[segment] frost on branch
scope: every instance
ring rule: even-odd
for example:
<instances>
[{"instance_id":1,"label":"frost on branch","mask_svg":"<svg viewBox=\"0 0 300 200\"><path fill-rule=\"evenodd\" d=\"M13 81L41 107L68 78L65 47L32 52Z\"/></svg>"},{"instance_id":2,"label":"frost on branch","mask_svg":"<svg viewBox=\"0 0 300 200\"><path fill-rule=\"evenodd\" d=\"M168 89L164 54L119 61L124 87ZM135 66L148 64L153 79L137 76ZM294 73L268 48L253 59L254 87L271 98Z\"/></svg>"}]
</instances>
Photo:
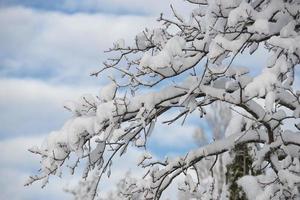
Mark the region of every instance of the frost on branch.
<instances>
[{"instance_id":1,"label":"frost on branch","mask_svg":"<svg viewBox=\"0 0 300 200\"><path fill-rule=\"evenodd\" d=\"M103 63L104 67L91 75L98 76L105 70L113 70L114 74L110 84L102 89L98 95L85 94L77 101L66 102L65 107L73 113L73 117L67 121L61 129L50 133L41 146L30 149L32 153L38 154L41 158L41 168L38 174L29 178L25 185L41 180L44 187L52 175L61 175L62 167L67 166L74 172L79 162L85 162L82 178L92 184L82 184L80 188L71 192L77 197L91 199L97 198L97 186L104 174L110 176L112 163L119 155L126 156L126 149L132 146L143 149L147 148L147 142L158 118L168 112L178 110L179 115L164 122L170 125L177 120L183 120L197 109L200 113L200 118L205 116L214 102L229 105L232 110L232 118L224 130L225 137L216 138L212 141L179 157L156 161L151 155L145 154L138 164L145 169L145 175L140 179L126 181L122 191L128 199L159 199L166 188L170 186L175 178L183 175L184 181L177 189L197 199L224 199L233 198L228 191L229 184L225 182L220 183L213 173L204 181L197 168L205 166L204 162L208 161L212 169L216 166L217 157L226 156L230 160L235 148L239 146L253 147L250 153L253 160L251 168L260 171L260 174L245 174L235 182L245 193L248 199L299 199L300 167L299 157L300 143L299 121L300 113L300 92L296 90L295 79L299 79L296 70L300 60L300 2L296 0L251 0L247 1L235 0L222 1L186 0L191 6L190 16L183 16L172 6L174 17L168 20L162 13L158 19L162 27L154 29L146 29L138 34L131 43L119 39L108 52L112 57ZM263 55L269 59L265 66L252 66L248 68L234 66L234 59L242 54L252 55L258 48L264 48L269 52ZM253 76L257 68L260 74ZM172 84L165 80L175 80ZM76 157L76 162L71 162L72 158ZM215 187L220 192L214 193Z\"/></svg>"}]
</instances>

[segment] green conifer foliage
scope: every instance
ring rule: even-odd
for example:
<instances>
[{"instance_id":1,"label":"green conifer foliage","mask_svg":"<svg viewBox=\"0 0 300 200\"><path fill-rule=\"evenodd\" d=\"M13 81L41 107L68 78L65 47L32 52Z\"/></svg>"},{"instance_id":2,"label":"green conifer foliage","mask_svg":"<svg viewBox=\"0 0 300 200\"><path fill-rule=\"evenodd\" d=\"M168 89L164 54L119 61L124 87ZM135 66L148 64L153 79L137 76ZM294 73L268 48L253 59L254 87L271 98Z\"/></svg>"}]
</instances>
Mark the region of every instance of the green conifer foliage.
<instances>
[{"instance_id":1,"label":"green conifer foliage","mask_svg":"<svg viewBox=\"0 0 300 200\"><path fill-rule=\"evenodd\" d=\"M227 165L226 168L227 169L226 176L226 182L229 187L228 191L229 191L230 196L229 197L230 200L245 200L247 199L245 194L239 186L238 187L237 180L240 178L246 175L255 175L259 174L259 171L255 171L252 167L253 159L251 155L249 153L251 149L251 147L250 147L245 144L240 144L235 147L230 153L233 154L234 158L231 164Z\"/></svg>"}]
</instances>

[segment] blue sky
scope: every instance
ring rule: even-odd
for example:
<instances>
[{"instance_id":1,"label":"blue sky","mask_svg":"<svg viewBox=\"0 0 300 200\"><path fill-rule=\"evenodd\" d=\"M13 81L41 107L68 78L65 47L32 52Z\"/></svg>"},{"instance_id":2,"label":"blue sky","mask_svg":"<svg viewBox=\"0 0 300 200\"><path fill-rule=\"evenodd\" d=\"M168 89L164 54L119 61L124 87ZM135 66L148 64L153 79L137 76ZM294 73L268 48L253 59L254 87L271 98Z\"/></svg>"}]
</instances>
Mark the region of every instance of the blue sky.
<instances>
[{"instance_id":1,"label":"blue sky","mask_svg":"<svg viewBox=\"0 0 300 200\"><path fill-rule=\"evenodd\" d=\"M79 13L89 13L87 14L96 13L112 14L121 15L152 15L157 11L162 9L166 6L168 6L168 1L166 1L160 5L154 6L156 5L151 4L151 1L146 1L124 0L126 1L114 0L109 1L107 0L88 0L84 1L76 0L56 0L52 1L34 0L2 0L0 3L1 6L21 6L47 11L58 11L70 14ZM152 6L146 6L150 4Z\"/></svg>"},{"instance_id":2,"label":"blue sky","mask_svg":"<svg viewBox=\"0 0 300 200\"><path fill-rule=\"evenodd\" d=\"M79 178L66 175L64 180L54 177L43 191L38 183L28 188L23 188L23 183L28 176L38 169L38 159L25 150L33 145L39 145L49 132L60 128L71 115L61 107L64 101L78 98L85 93L91 93L96 94L108 80L105 76L98 78L90 77L89 73L100 67L102 61L107 57L102 52L109 48L113 42L120 38L129 40L146 26L152 27L157 26L155 20L161 11L165 11L169 15L169 4L173 3L183 13L188 13L189 9L179 0L166 1L154 0L87 0L83 1L75 0L55 0L51 1L37 0L0 0L0 111L0 199L67 199L71 197L62 192L63 186L68 183L73 184ZM196 113L187 120L186 127L182 128L178 123L170 127L158 124L149 145L152 153L161 158L167 155L181 154L187 150L195 147L192 136L194 130L201 125L205 128L205 124L199 120ZM102 190L109 190L127 168L132 168L136 163L134 161L140 152L133 148L128 154L126 162L122 159L116 162L112 180L107 184L101 185ZM265 61L265 52L261 50L255 54L255 59L245 56L239 57L235 64L253 66L258 69Z\"/></svg>"}]
</instances>

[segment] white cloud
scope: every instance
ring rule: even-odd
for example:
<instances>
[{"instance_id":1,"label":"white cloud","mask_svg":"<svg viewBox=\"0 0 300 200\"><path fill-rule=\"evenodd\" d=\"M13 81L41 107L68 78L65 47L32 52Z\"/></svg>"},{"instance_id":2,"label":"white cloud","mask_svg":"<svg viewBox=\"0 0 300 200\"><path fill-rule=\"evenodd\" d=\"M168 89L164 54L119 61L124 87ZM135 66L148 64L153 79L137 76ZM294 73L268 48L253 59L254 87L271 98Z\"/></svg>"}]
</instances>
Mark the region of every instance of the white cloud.
<instances>
[{"instance_id":1,"label":"white cloud","mask_svg":"<svg viewBox=\"0 0 300 200\"><path fill-rule=\"evenodd\" d=\"M158 26L156 19L160 12L156 10L152 16L120 15L114 15L99 13L77 13L71 14L55 11L41 11L26 7L16 6L14 7L4 7L0 8L0 26L5 28L0 29L0 39L1 47L0 58L0 75L5 76L19 76L36 77L55 80L59 82L70 82L80 84L85 82L96 84L103 81L103 79L97 80L88 76L90 72L100 68L102 62L107 56L102 52L109 48L116 39L123 38L127 41L133 42L134 36L146 27L151 27ZM92 1L67 1L69 6L86 7L94 7L106 5L113 8L124 7L132 8L134 10L148 10L154 8L166 10L170 10L168 1L142 1L130 0L122 1L118 0L110 1Z\"/></svg>"},{"instance_id":2,"label":"white cloud","mask_svg":"<svg viewBox=\"0 0 300 200\"><path fill-rule=\"evenodd\" d=\"M0 104L31 104L40 104L38 103L47 104L45 103L56 104L61 103L65 100L74 99L72 98L79 97L82 93L96 91L97 87L90 87L68 86L48 83L43 81L31 79L10 79L0 79Z\"/></svg>"},{"instance_id":3,"label":"white cloud","mask_svg":"<svg viewBox=\"0 0 300 200\"><path fill-rule=\"evenodd\" d=\"M96 94L98 88L92 87L65 86L63 85L53 84L37 80L23 79L0 79L0 111L1 109L0 119L1 123L0 134L7 137L14 137L17 135L28 135L40 133L45 133L61 127L63 122L71 115L62 107L65 100L75 100L85 93L92 93Z\"/></svg>"},{"instance_id":4,"label":"white cloud","mask_svg":"<svg viewBox=\"0 0 300 200\"><path fill-rule=\"evenodd\" d=\"M28 149L34 145L41 144L42 140L42 137L38 136L40 137L18 137L11 139L0 140L0 154L1 158L0 163L1 167L18 167L22 166L23 167L27 166L31 167L35 164L39 164L38 163L35 158L36 157L32 155L26 150Z\"/></svg>"},{"instance_id":5,"label":"white cloud","mask_svg":"<svg viewBox=\"0 0 300 200\"><path fill-rule=\"evenodd\" d=\"M70 79L75 83L82 83L82 80L90 79L89 74L92 71L99 68L104 57L103 51L109 48L115 40L120 38L133 39L135 33L137 33L147 26L152 26L154 18L150 17L134 16L123 16L96 14L81 13L75 14L67 14L53 11L43 12L22 7L8 7L0 9L0 26L6 28L0 29L1 57L2 74L36 75L42 78L48 78L52 76L61 81L65 81ZM94 84L97 82L93 78Z\"/></svg>"}]
</instances>

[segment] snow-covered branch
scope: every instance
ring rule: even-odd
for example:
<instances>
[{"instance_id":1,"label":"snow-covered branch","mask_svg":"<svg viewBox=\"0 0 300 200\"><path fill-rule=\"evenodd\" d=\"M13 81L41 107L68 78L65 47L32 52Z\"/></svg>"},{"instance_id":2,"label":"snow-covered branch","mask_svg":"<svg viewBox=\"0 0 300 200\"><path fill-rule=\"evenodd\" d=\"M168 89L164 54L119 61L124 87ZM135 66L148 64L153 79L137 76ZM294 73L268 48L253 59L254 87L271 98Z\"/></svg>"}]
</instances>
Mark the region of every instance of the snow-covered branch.
<instances>
[{"instance_id":1,"label":"snow-covered branch","mask_svg":"<svg viewBox=\"0 0 300 200\"><path fill-rule=\"evenodd\" d=\"M76 155L77 161L69 166L73 173L79 161L86 161L86 166L83 173L83 180L93 177L89 184L81 184L90 187L76 191L70 190L73 194L86 193L85 198L93 199L97 197L97 186L104 172L110 175L113 161L116 155L126 156L126 150L131 145L144 148L159 117L171 110L181 110L180 114L174 118L167 120L166 123L171 124L197 110L204 116L208 107L214 102L229 105L235 113L226 128L226 138L218 138L210 144L189 152L184 156L163 161L151 160L151 155L146 157L138 164L146 169L145 177L137 183L126 185L123 192L129 200L134 196L145 199L159 199L163 191L180 175L185 175L185 186L179 189L188 190L200 199L211 198L207 196L209 187L204 187L195 166L205 158L213 159L210 171L214 168L218 156L240 145L255 145L253 168L260 170L260 176L245 175L236 182L242 187L249 200L264 196L266 199L287 198L294 199L299 197L300 167L299 157L300 143L300 133L283 124L291 124L299 129L300 106L300 92L296 90L294 83L297 76L295 71L300 62L300 1L270 0L255 0L243 1L237 0L221 1L187 0L194 7L189 16L183 16L171 5L174 19L168 19L162 13L158 19L162 27L155 29L146 29L137 35L133 42L127 44L123 39L118 40L107 52L111 56L104 64L104 68L91 74L99 77L104 70L112 70L114 75L110 84L105 87L96 95L84 95L77 101L66 102L65 107L73 113L73 117L58 131L51 132L40 147L33 147L30 151L41 156L41 169L39 175L31 176L25 186L41 179L45 187L50 175L61 175L61 169L72 156ZM253 72L258 66L248 68L234 65L234 60L242 54L252 54L263 47L267 50L268 62L255 77ZM246 187L250 184L254 184L258 192L253 193ZM226 183L219 188L224 188L221 197L225 199ZM175 79L174 83L166 86L167 80ZM192 177L190 171L196 171L197 177ZM212 178L210 185L216 184ZM148 92L149 87L156 91ZM92 177L88 175L96 171Z\"/></svg>"}]
</instances>

